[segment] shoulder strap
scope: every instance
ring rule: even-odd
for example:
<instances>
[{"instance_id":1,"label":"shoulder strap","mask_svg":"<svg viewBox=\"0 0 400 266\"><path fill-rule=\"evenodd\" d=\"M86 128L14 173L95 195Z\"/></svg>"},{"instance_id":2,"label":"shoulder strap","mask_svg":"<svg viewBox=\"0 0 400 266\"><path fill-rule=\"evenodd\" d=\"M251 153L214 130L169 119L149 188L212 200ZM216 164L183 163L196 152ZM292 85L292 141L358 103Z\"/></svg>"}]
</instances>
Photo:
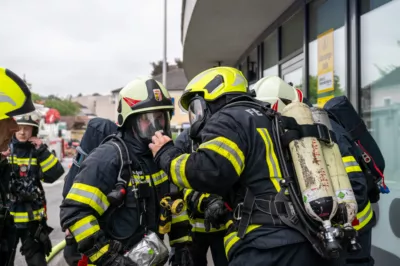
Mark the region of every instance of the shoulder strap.
<instances>
[{"instance_id":1,"label":"shoulder strap","mask_svg":"<svg viewBox=\"0 0 400 266\"><path fill-rule=\"evenodd\" d=\"M131 167L132 161L131 161L128 149L124 141L121 137L120 133L116 134L115 134L108 136L103 140L101 144L102 144L110 140L115 140L111 142L117 149L119 153L121 161L121 165L120 170L118 176L118 182L122 183L126 186L128 184L131 178L132 172Z\"/></svg>"}]
</instances>

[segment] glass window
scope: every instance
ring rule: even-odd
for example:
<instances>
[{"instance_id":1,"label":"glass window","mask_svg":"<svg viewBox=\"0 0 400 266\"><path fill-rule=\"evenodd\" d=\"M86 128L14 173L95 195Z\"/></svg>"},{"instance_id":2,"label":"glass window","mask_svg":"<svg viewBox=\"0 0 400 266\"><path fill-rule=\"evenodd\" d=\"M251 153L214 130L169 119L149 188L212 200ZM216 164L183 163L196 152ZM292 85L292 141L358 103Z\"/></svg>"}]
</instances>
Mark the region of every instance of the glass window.
<instances>
[{"instance_id":1,"label":"glass window","mask_svg":"<svg viewBox=\"0 0 400 266\"><path fill-rule=\"evenodd\" d=\"M263 66L263 76L276 75L278 75L278 68L277 64L279 59L278 58L278 46L277 37L277 33L276 31L273 33L265 39L263 45L264 45Z\"/></svg>"},{"instance_id":2,"label":"glass window","mask_svg":"<svg viewBox=\"0 0 400 266\"><path fill-rule=\"evenodd\" d=\"M248 63L247 56L246 58L240 65L240 69L243 74L246 78L247 80L248 76Z\"/></svg>"},{"instance_id":3,"label":"glass window","mask_svg":"<svg viewBox=\"0 0 400 266\"><path fill-rule=\"evenodd\" d=\"M399 14L400 6L400 1L376 0L361 0L362 15L360 19L361 57L361 113L370 131L380 148L385 159L385 176L386 182L390 189L390 194L381 195L379 203L379 215L378 222L372 233L373 256L377 265L400 265L400 217L399 213L400 183L399 153L400 149L400 26L400 18Z\"/></svg>"},{"instance_id":4,"label":"glass window","mask_svg":"<svg viewBox=\"0 0 400 266\"><path fill-rule=\"evenodd\" d=\"M248 66L248 71L247 78L249 83L255 82L257 79L258 67L257 52L257 48L256 48L250 53L249 57Z\"/></svg>"},{"instance_id":5,"label":"glass window","mask_svg":"<svg viewBox=\"0 0 400 266\"><path fill-rule=\"evenodd\" d=\"M309 53L309 90L308 94L310 102L313 104L320 103L321 105L332 97L345 94L346 71L345 44L346 43L344 26L345 22L346 0L318 0L310 3L309 10L309 30L310 34Z\"/></svg>"},{"instance_id":6,"label":"glass window","mask_svg":"<svg viewBox=\"0 0 400 266\"><path fill-rule=\"evenodd\" d=\"M281 30L282 52L282 57L281 59L286 57L291 54L303 47L304 22L304 10L302 9L297 13L289 20L282 25Z\"/></svg>"}]
</instances>

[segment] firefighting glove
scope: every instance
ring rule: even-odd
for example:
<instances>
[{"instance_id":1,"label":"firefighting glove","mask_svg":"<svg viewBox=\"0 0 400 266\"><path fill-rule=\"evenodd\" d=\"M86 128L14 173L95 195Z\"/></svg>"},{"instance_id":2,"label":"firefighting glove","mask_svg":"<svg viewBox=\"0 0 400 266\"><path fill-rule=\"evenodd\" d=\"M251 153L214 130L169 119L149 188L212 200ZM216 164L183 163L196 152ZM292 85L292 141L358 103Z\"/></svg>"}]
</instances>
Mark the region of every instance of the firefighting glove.
<instances>
[{"instance_id":1,"label":"firefighting glove","mask_svg":"<svg viewBox=\"0 0 400 266\"><path fill-rule=\"evenodd\" d=\"M193 266L194 264L191 253L191 249L189 245L182 245L184 246L179 246L175 248L174 249L173 254L170 258L169 260L169 264L173 266Z\"/></svg>"},{"instance_id":2,"label":"firefighting glove","mask_svg":"<svg viewBox=\"0 0 400 266\"><path fill-rule=\"evenodd\" d=\"M122 244L119 242L113 240L109 242L109 250L106 254L102 255L105 256L105 259L100 261L101 262L96 264L96 265L105 266L119 266L117 265L126 266L138 266L136 263L129 258L124 256L119 253L122 249Z\"/></svg>"},{"instance_id":3,"label":"firefighting glove","mask_svg":"<svg viewBox=\"0 0 400 266\"><path fill-rule=\"evenodd\" d=\"M226 207L223 200L220 198L212 198L214 199L210 200L205 208L204 217L205 217L204 222L206 232L210 232L211 226L217 229L219 229L221 224L225 224L227 220L227 217L229 212Z\"/></svg>"}]
</instances>

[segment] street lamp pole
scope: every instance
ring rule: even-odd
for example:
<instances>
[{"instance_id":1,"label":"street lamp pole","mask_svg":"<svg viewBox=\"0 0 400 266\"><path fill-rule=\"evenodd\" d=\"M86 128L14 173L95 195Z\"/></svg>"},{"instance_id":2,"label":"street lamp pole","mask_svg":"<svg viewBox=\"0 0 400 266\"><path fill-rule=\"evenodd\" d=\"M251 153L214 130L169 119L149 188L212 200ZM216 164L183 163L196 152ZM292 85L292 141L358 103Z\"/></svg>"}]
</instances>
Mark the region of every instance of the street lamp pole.
<instances>
[{"instance_id":1,"label":"street lamp pole","mask_svg":"<svg viewBox=\"0 0 400 266\"><path fill-rule=\"evenodd\" d=\"M162 82L163 84L166 88L166 83L167 65L167 0L164 0L164 32L163 51L163 63Z\"/></svg>"}]
</instances>

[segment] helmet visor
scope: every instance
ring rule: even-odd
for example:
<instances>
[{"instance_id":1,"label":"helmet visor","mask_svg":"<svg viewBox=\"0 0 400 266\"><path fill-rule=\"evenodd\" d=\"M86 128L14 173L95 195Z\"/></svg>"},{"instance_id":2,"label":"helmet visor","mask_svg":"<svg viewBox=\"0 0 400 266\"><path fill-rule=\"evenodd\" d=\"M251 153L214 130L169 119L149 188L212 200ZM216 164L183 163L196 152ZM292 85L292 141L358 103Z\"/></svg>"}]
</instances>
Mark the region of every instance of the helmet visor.
<instances>
[{"instance_id":1,"label":"helmet visor","mask_svg":"<svg viewBox=\"0 0 400 266\"><path fill-rule=\"evenodd\" d=\"M152 136L158 131L160 131L164 134L170 136L170 119L167 111L153 111L155 112L142 113L135 116L134 126L134 130L138 135L139 137L144 139L151 140Z\"/></svg>"},{"instance_id":2,"label":"helmet visor","mask_svg":"<svg viewBox=\"0 0 400 266\"><path fill-rule=\"evenodd\" d=\"M200 121L204 118L206 109L206 105L203 99L201 98L195 98L190 102L188 110L189 115L190 125L192 125L198 121Z\"/></svg>"}]
</instances>

